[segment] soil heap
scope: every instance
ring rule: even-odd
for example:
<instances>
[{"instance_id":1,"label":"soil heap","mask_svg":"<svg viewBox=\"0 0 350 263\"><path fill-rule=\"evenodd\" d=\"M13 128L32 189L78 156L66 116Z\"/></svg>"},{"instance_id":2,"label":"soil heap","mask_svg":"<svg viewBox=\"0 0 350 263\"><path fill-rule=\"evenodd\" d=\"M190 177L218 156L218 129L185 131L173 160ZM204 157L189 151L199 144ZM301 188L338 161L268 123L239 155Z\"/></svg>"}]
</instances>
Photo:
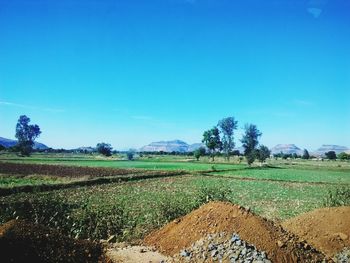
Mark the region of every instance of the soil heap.
<instances>
[{"instance_id":1,"label":"soil heap","mask_svg":"<svg viewBox=\"0 0 350 263\"><path fill-rule=\"evenodd\" d=\"M1 262L34 262L38 263L43 262L103 262L103 250L102 245L85 240L76 240L62 235L59 231L24 221L16 220L12 220L0 226L0 236Z\"/></svg>"},{"instance_id":2,"label":"soil heap","mask_svg":"<svg viewBox=\"0 0 350 263\"><path fill-rule=\"evenodd\" d=\"M332 257L339 252L345 247L350 247L350 206L345 206L343 207L336 207L316 209L316 210L309 212L283 222L282 226L289 231L297 235L319 250L326 254L328 257Z\"/></svg>"},{"instance_id":3,"label":"soil heap","mask_svg":"<svg viewBox=\"0 0 350 263\"><path fill-rule=\"evenodd\" d=\"M269 259L273 262L318 262L324 260L324 255L314 249L306 243L299 242L295 236L285 231L281 226L277 225L270 221L255 215L242 207L225 202L210 202L187 215L168 224L159 230L152 233L144 238L144 243L150 246L154 246L160 251L167 255L173 256L197 241L205 237L209 234L213 234L223 232L230 234L237 233L241 239L255 246L258 250L266 252Z\"/></svg>"}]
</instances>

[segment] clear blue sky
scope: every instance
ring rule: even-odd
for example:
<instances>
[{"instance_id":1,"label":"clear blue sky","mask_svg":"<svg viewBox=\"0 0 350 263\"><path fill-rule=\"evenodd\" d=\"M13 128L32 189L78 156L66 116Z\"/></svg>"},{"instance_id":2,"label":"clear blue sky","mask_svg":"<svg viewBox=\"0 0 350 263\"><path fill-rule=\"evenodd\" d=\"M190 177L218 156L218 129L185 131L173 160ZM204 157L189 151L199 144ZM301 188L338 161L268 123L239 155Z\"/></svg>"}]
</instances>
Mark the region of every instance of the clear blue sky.
<instances>
[{"instance_id":1,"label":"clear blue sky","mask_svg":"<svg viewBox=\"0 0 350 263\"><path fill-rule=\"evenodd\" d=\"M263 134L261 142L269 146L281 143L294 143L301 147L316 149L322 144L336 144L350 146L350 1L342 0L279 1L225 0L51 0L0 0L0 136L14 139L15 127L19 115L25 114L43 130L38 140L50 146L67 148L92 145L102 141L109 142L117 149L142 146L152 141L178 139L192 143L201 141L204 130L214 126L221 117L234 116L242 129L245 123L255 123ZM236 136L237 144L241 135L241 128Z\"/></svg>"}]
</instances>

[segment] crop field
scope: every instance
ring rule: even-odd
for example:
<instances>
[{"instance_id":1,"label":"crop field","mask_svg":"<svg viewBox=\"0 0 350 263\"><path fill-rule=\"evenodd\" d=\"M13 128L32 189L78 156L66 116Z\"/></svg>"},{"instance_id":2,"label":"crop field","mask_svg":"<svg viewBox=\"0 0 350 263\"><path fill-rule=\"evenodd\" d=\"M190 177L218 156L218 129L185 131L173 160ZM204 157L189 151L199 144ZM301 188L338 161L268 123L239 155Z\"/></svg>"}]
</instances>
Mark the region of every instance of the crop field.
<instances>
[{"instance_id":1,"label":"crop field","mask_svg":"<svg viewBox=\"0 0 350 263\"><path fill-rule=\"evenodd\" d=\"M146 234L174 219L188 213L209 200L225 200L249 208L257 214L277 222L326 205L325 201L329 193L343 187L350 187L350 166L348 162L278 161L272 160L264 167L257 165L249 168L246 164L199 162L183 158L156 160L123 161L119 160L97 160L53 158L48 157L20 159L6 157L0 160L0 189L26 186L37 190L0 194L0 223L16 218L23 218L62 230L70 236L95 239L105 239L114 233L120 241L136 241L142 239ZM84 182L89 181L89 184L77 184L68 188L63 186L75 181ZM41 184L46 185L53 184L62 188L34 188ZM110 181L99 181L106 178ZM128 178L128 180L119 180L121 178ZM118 180L109 180L116 177Z\"/></svg>"},{"instance_id":2,"label":"crop field","mask_svg":"<svg viewBox=\"0 0 350 263\"><path fill-rule=\"evenodd\" d=\"M100 167L115 168L128 169L132 168L136 169L159 170L178 170L197 171L212 170L213 168L219 170L224 170L235 169L241 167L245 167L245 165L216 163L214 164L210 163L194 162L194 160L189 161L181 160L174 162L175 161L153 160L132 161L118 160L112 160L80 159L52 158L29 158L24 160L15 158L0 158L0 161L13 162L11 163L38 164L67 165L72 166L79 166Z\"/></svg>"}]
</instances>

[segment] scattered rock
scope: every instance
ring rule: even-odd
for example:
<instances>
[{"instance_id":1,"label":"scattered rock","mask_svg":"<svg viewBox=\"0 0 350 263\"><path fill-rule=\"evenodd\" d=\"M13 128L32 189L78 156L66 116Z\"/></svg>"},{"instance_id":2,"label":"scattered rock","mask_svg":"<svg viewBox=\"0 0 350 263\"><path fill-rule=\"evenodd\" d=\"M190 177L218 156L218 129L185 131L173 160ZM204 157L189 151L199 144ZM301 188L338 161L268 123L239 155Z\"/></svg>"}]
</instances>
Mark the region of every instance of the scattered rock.
<instances>
[{"instance_id":1,"label":"scattered rock","mask_svg":"<svg viewBox=\"0 0 350 263\"><path fill-rule=\"evenodd\" d=\"M346 263L350 262L350 248L344 248L342 251L335 255L333 259L335 261L333 262L340 263Z\"/></svg>"},{"instance_id":2,"label":"scattered rock","mask_svg":"<svg viewBox=\"0 0 350 263\"><path fill-rule=\"evenodd\" d=\"M216 261L220 262L224 260L224 262L243 262L266 263L270 262L267 258L265 252L259 251L252 245L240 239L239 235L235 234L229 235L224 232L220 232L215 234L210 234L194 243L188 248L182 250L179 254L175 255L173 261L176 262L183 262L181 261L190 262L216 262Z\"/></svg>"}]
</instances>

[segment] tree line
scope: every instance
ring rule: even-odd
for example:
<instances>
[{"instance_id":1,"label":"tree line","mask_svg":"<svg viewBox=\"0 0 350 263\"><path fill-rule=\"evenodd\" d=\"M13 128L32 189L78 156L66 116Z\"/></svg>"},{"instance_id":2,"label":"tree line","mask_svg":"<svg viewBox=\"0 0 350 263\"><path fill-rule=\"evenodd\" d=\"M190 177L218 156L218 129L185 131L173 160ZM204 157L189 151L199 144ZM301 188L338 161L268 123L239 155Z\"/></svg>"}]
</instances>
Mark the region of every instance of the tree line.
<instances>
[{"instance_id":1,"label":"tree line","mask_svg":"<svg viewBox=\"0 0 350 263\"><path fill-rule=\"evenodd\" d=\"M234 139L235 131L238 127L238 121L236 121L234 117L227 117L220 120L217 125L208 130L203 133L203 137L202 141L206 146L212 158L212 161L214 161L215 155L220 152L223 152L227 160L229 161L231 155L233 154L235 145ZM267 146L263 145L259 145L259 139L263 134L258 130L256 125L252 124L245 124L244 129L244 134L240 140L244 149L244 155L246 158L248 164L251 165L257 158L260 162L264 162L270 155L270 151ZM196 156L200 155L200 152L196 152Z\"/></svg>"},{"instance_id":2,"label":"tree line","mask_svg":"<svg viewBox=\"0 0 350 263\"><path fill-rule=\"evenodd\" d=\"M223 154L228 162L231 155L240 155L239 151L234 149L235 147L234 135L238 127L238 123L234 117L227 117L218 121L217 125L214 126L204 132L202 141L208 149L201 147L192 153L178 153L174 152L169 154L181 154L194 155L197 160L208 153L211 157L213 162L216 155ZM257 158L262 164L268 157L269 159L271 153L267 146L263 145L259 145L259 139L263 134L258 130L256 125L252 124L245 124L244 129L244 133L240 141L244 150L243 156L244 155L249 165L251 165ZM23 156L28 156L32 153L35 140L39 137L42 132L37 124L30 124L30 118L25 115L21 115L18 120L16 126L16 131L15 136L18 141L16 146L12 147L13 151L18 152ZM102 142L96 145L94 151L106 156L110 156L115 153L117 153L110 144ZM307 150L304 149L303 155L278 153L280 154L273 154L275 158L281 158L285 159L290 158L297 158L308 159L312 158ZM332 160L338 159L343 160L350 160L350 154L343 152L337 155L333 150L325 153L326 158ZM127 159L132 160L134 157L135 151L133 150L126 151ZM60 149L56 150L50 149L55 152L68 150ZM6 148L0 146L0 150L4 150ZM160 152L158 154L168 154L170 153Z\"/></svg>"}]
</instances>

